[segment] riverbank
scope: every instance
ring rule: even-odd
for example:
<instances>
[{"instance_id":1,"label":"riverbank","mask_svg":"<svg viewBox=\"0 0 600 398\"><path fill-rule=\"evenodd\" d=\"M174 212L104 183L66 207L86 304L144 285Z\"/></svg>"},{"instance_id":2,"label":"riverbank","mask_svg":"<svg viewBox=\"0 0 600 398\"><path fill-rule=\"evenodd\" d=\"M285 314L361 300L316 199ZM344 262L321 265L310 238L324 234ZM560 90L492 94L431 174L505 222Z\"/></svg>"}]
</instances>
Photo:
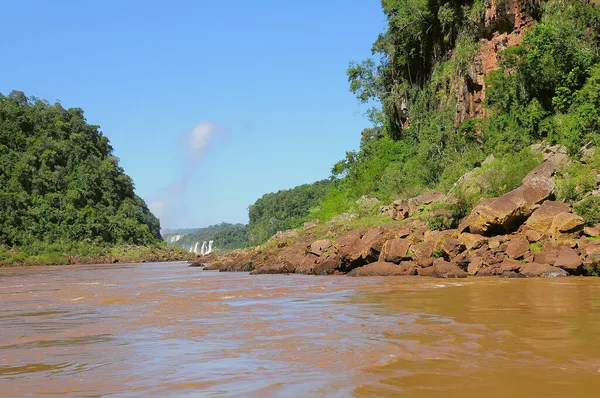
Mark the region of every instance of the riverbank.
<instances>
[{"instance_id":1,"label":"riverbank","mask_svg":"<svg viewBox=\"0 0 600 398\"><path fill-rule=\"evenodd\" d=\"M500 197L483 199L461 218L449 209L461 206L460 194L486 182L473 172L465 175L451 191L445 194L431 191L414 198L396 201L381 209L382 214L360 219L338 219L324 224L310 223L303 228L279 233L263 245L255 248L235 251L222 255L199 259L196 265L206 263L205 270L250 272L254 274L291 273L319 275L346 274L353 276L399 276L418 275L445 278L464 278L468 276L499 276L508 278L529 277L552 277L574 275L598 276L600 272L600 225L592 226L567 203L556 201L557 181L566 181L564 171L571 161L562 147L537 146L533 148L544 160L523 178L522 185ZM592 194L587 198L597 198Z\"/></svg>"},{"instance_id":2,"label":"riverbank","mask_svg":"<svg viewBox=\"0 0 600 398\"><path fill-rule=\"evenodd\" d=\"M79 245L74 249L69 250L38 252L29 249L0 247L0 267L34 266L55 265L94 265L124 263L157 262L188 261L195 261L196 255L179 248L168 246L164 244L152 246L135 246L131 245L123 246L83 246Z\"/></svg>"}]
</instances>

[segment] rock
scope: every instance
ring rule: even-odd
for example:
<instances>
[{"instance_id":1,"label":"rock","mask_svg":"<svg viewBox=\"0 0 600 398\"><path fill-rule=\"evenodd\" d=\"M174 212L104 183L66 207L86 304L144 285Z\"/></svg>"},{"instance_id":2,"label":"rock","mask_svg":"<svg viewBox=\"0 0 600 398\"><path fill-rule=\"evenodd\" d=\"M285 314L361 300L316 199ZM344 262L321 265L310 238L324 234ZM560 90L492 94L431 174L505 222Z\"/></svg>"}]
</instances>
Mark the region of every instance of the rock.
<instances>
[{"instance_id":1,"label":"rock","mask_svg":"<svg viewBox=\"0 0 600 398\"><path fill-rule=\"evenodd\" d=\"M371 228L367 230L361 229L352 230L337 240L338 249L338 253L344 266L340 271L349 271L355 268L369 263L376 262L379 258L383 245L386 240L387 233L385 229L378 227L376 228Z\"/></svg>"},{"instance_id":2,"label":"rock","mask_svg":"<svg viewBox=\"0 0 600 398\"><path fill-rule=\"evenodd\" d=\"M465 246L466 250L472 250L477 249L481 247L488 242L488 238L481 235L468 233L461 233L458 237L458 241Z\"/></svg>"},{"instance_id":3,"label":"rock","mask_svg":"<svg viewBox=\"0 0 600 398\"><path fill-rule=\"evenodd\" d=\"M538 209L533 212L525 224L528 228L543 234L550 230L551 225L558 214L571 212L568 204L560 202L546 201Z\"/></svg>"},{"instance_id":4,"label":"rock","mask_svg":"<svg viewBox=\"0 0 600 398\"><path fill-rule=\"evenodd\" d=\"M403 239L409 237L411 234L411 230L408 228L401 228L403 229L396 230L394 233L395 237Z\"/></svg>"},{"instance_id":5,"label":"rock","mask_svg":"<svg viewBox=\"0 0 600 398\"><path fill-rule=\"evenodd\" d=\"M425 276L430 277L434 276L435 271L433 266L429 266L431 267L421 268L419 268L417 269L419 277L420 276Z\"/></svg>"},{"instance_id":6,"label":"rock","mask_svg":"<svg viewBox=\"0 0 600 398\"><path fill-rule=\"evenodd\" d=\"M532 229L528 229L525 233L526 238L529 242L533 243L537 242L541 240L543 236L542 233Z\"/></svg>"},{"instance_id":7,"label":"rock","mask_svg":"<svg viewBox=\"0 0 600 398\"><path fill-rule=\"evenodd\" d=\"M322 256L326 251L332 247L332 242L328 239L323 239L316 241L311 244L309 249L310 253L314 254L318 256Z\"/></svg>"},{"instance_id":8,"label":"rock","mask_svg":"<svg viewBox=\"0 0 600 398\"><path fill-rule=\"evenodd\" d=\"M589 237L599 237L600 235L600 226L598 225L597 225L593 227L584 227L583 234Z\"/></svg>"},{"instance_id":9,"label":"rock","mask_svg":"<svg viewBox=\"0 0 600 398\"><path fill-rule=\"evenodd\" d=\"M502 278L522 278L525 276L515 271L505 271L498 275Z\"/></svg>"},{"instance_id":10,"label":"rock","mask_svg":"<svg viewBox=\"0 0 600 398\"><path fill-rule=\"evenodd\" d=\"M496 235L515 231L533 211L535 205L542 203L549 198L555 187L554 179L548 175L555 170L551 162L544 162L525 177L524 184L512 191L498 198L484 199L475 207L459 228L460 230L483 235Z\"/></svg>"},{"instance_id":11,"label":"rock","mask_svg":"<svg viewBox=\"0 0 600 398\"><path fill-rule=\"evenodd\" d=\"M433 274L432 276L440 278L466 278L468 274L464 270L460 269L457 265L450 263L442 259L437 259L434 263L433 268Z\"/></svg>"},{"instance_id":12,"label":"rock","mask_svg":"<svg viewBox=\"0 0 600 398\"><path fill-rule=\"evenodd\" d=\"M480 257L473 257L470 261L467 268L467 273L470 275L476 275L478 271L482 268L483 264L483 259Z\"/></svg>"},{"instance_id":13,"label":"rock","mask_svg":"<svg viewBox=\"0 0 600 398\"><path fill-rule=\"evenodd\" d=\"M460 268L465 271L467 271L469 263L470 263L470 253L468 252L463 252L458 255L451 260L450 262L456 265Z\"/></svg>"},{"instance_id":14,"label":"rock","mask_svg":"<svg viewBox=\"0 0 600 398\"><path fill-rule=\"evenodd\" d=\"M557 215L554 219L550 228L551 236L555 239L566 239L574 237L579 235L583 229L584 225L584 221L582 217L571 213L564 212Z\"/></svg>"},{"instance_id":15,"label":"rock","mask_svg":"<svg viewBox=\"0 0 600 398\"><path fill-rule=\"evenodd\" d=\"M517 259L521 258L528 252L529 248L529 243L525 238L520 238L510 242L505 250L505 252L509 257L513 259Z\"/></svg>"},{"instance_id":16,"label":"rock","mask_svg":"<svg viewBox=\"0 0 600 398\"><path fill-rule=\"evenodd\" d=\"M497 236L492 238L488 241L488 245L490 249L495 250L499 248L504 241L506 239L502 236Z\"/></svg>"},{"instance_id":17,"label":"rock","mask_svg":"<svg viewBox=\"0 0 600 398\"><path fill-rule=\"evenodd\" d=\"M410 262L404 262L399 265L392 263L380 261L372 263L354 269L347 275L352 276L401 276L416 275L416 267L414 263Z\"/></svg>"},{"instance_id":18,"label":"rock","mask_svg":"<svg viewBox=\"0 0 600 398\"><path fill-rule=\"evenodd\" d=\"M431 258L433 255L434 247L434 243L430 241L425 241L411 247L412 250L415 254L414 259L418 261Z\"/></svg>"},{"instance_id":19,"label":"rock","mask_svg":"<svg viewBox=\"0 0 600 398\"><path fill-rule=\"evenodd\" d=\"M403 260L408 259L408 252L411 244L409 240L405 239L391 239L386 242L383 246L379 259L379 261L391 262L398 264Z\"/></svg>"},{"instance_id":20,"label":"rock","mask_svg":"<svg viewBox=\"0 0 600 398\"><path fill-rule=\"evenodd\" d=\"M545 250L543 248L541 252L535 253L534 258L534 262L544 264L554 265L557 259L559 254L559 250Z\"/></svg>"},{"instance_id":21,"label":"rock","mask_svg":"<svg viewBox=\"0 0 600 398\"><path fill-rule=\"evenodd\" d=\"M401 220L411 216L417 212L420 206L429 204L440 201L444 199L444 194L436 191L430 191L414 198L399 200L392 202L389 207L390 215L394 220Z\"/></svg>"},{"instance_id":22,"label":"rock","mask_svg":"<svg viewBox=\"0 0 600 398\"><path fill-rule=\"evenodd\" d=\"M446 259L453 259L465 250L465 246L461 244L459 240L455 238L450 238L444 241L441 249Z\"/></svg>"},{"instance_id":23,"label":"rock","mask_svg":"<svg viewBox=\"0 0 600 398\"><path fill-rule=\"evenodd\" d=\"M523 266L525 264L523 264L518 261L510 259L508 259L501 263L500 268L500 273L502 274L506 272L519 272Z\"/></svg>"},{"instance_id":24,"label":"rock","mask_svg":"<svg viewBox=\"0 0 600 398\"><path fill-rule=\"evenodd\" d=\"M305 222L303 225L303 229L304 231L309 230L314 228L319 224L319 220L314 220L310 222Z\"/></svg>"},{"instance_id":25,"label":"rock","mask_svg":"<svg viewBox=\"0 0 600 398\"><path fill-rule=\"evenodd\" d=\"M547 278L563 276L568 276L567 272L560 268L555 267L547 264L530 263L524 265L521 269L521 274L527 277L547 277Z\"/></svg>"},{"instance_id":26,"label":"rock","mask_svg":"<svg viewBox=\"0 0 600 398\"><path fill-rule=\"evenodd\" d=\"M335 273L341 266L340 261L337 257L332 257L334 258L329 258L320 263L314 265L313 270L314 275L331 275Z\"/></svg>"},{"instance_id":27,"label":"rock","mask_svg":"<svg viewBox=\"0 0 600 398\"><path fill-rule=\"evenodd\" d=\"M427 257L429 258L420 258L416 260L416 264L417 263L419 267L424 268L432 267L435 259L431 257Z\"/></svg>"},{"instance_id":28,"label":"rock","mask_svg":"<svg viewBox=\"0 0 600 398\"><path fill-rule=\"evenodd\" d=\"M583 264L582 260L575 250L571 248L567 247L563 247L559 252L558 256L554 264L555 267L561 268L567 271L572 274L579 273Z\"/></svg>"}]
</instances>

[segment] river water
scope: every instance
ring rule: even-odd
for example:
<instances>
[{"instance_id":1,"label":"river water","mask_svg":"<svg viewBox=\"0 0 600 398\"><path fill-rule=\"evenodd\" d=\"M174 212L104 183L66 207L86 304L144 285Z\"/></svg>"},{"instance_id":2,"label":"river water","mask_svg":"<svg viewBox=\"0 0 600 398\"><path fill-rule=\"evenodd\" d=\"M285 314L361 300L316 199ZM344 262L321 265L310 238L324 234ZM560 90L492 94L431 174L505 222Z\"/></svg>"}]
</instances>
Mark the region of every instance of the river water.
<instances>
[{"instance_id":1,"label":"river water","mask_svg":"<svg viewBox=\"0 0 600 398\"><path fill-rule=\"evenodd\" d=\"M181 263L0 269L0 396L68 396L325 397L600 397L600 278L581 278L513 280L478 278L463 280L442 280L418 277L394 278L352 278L341 276L251 275L204 272Z\"/></svg>"}]
</instances>

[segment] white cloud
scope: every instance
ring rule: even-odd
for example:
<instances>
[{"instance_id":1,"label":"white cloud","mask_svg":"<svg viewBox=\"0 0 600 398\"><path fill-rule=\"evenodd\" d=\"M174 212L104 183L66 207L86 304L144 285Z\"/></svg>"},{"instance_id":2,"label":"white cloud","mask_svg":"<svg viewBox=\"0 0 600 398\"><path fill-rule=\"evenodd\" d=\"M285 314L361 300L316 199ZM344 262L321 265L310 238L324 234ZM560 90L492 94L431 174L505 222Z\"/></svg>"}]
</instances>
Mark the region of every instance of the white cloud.
<instances>
[{"instance_id":1,"label":"white cloud","mask_svg":"<svg viewBox=\"0 0 600 398\"><path fill-rule=\"evenodd\" d=\"M190 146L193 151L200 151L204 149L207 145L209 143L210 139L216 128L216 126L209 122L205 121L198 124L194 127L191 133L189 142Z\"/></svg>"}]
</instances>

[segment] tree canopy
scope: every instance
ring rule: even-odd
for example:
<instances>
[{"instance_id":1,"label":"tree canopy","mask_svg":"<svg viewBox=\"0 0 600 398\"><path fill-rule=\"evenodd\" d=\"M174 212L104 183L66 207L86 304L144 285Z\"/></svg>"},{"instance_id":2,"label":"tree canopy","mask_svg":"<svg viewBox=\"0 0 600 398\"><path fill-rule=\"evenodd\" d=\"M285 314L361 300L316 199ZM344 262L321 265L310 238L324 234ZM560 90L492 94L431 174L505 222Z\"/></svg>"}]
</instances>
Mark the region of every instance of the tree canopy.
<instances>
[{"instance_id":1,"label":"tree canopy","mask_svg":"<svg viewBox=\"0 0 600 398\"><path fill-rule=\"evenodd\" d=\"M6 96L0 94L0 245L17 246L44 243L84 241L102 244L155 244L160 238L160 224L141 198L135 194L133 182L120 166L107 137L102 134L98 126L87 124L82 108L65 108L59 103L53 104L15 91Z\"/></svg>"}]
</instances>

